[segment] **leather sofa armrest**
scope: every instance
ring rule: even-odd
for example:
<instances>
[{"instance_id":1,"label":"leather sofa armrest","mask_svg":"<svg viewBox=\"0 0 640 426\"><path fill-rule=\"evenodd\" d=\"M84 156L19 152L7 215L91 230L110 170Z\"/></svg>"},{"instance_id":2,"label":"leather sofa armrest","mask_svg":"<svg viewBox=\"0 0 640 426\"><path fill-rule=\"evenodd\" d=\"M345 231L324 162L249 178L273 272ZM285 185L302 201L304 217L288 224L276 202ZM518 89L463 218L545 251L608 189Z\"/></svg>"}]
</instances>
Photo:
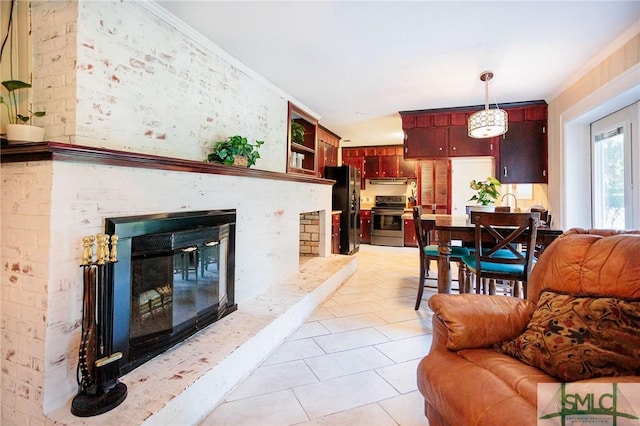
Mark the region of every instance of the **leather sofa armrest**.
<instances>
[{"instance_id":1,"label":"leather sofa armrest","mask_svg":"<svg viewBox=\"0 0 640 426\"><path fill-rule=\"evenodd\" d=\"M446 348L455 351L465 349L490 347L495 344L515 337L523 331L528 323L531 315L535 308L534 304L526 300L508 296L502 296L471 294L452 295L448 294L435 294L429 300L429 307L442 322L446 328Z\"/></svg>"}]
</instances>

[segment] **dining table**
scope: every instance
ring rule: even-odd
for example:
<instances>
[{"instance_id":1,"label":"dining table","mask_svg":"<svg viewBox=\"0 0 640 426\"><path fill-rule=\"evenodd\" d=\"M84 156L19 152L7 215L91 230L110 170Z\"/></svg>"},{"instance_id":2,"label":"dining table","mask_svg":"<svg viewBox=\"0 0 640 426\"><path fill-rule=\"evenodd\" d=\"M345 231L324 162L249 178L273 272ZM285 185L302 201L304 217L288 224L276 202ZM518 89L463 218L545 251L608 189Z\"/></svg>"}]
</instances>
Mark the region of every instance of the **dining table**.
<instances>
[{"instance_id":1,"label":"dining table","mask_svg":"<svg viewBox=\"0 0 640 426\"><path fill-rule=\"evenodd\" d=\"M469 217L465 215L423 214L421 218L424 228L430 229L424 222L427 221L435 221L435 231L437 236L439 253L437 283L439 293L451 293L451 282L450 269L449 265L452 242L460 242L464 245L473 245L475 238L475 225L471 223ZM556 229L543 225L537 227L537 232L536 245L539 246L541 251L550 244L564 232L560 229ZM522 237L527 237L524 233Z\"/></svg>"}]
</instances>

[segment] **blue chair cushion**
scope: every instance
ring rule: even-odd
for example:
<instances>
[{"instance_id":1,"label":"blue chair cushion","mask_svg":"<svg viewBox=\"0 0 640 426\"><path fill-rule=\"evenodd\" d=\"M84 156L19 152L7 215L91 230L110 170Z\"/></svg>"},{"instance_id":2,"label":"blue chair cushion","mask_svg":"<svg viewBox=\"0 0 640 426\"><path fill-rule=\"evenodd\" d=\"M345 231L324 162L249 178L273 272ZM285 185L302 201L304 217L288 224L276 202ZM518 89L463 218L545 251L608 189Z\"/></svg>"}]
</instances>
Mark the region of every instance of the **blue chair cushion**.
<instances>
[{"instance_id":1,"label":"blue chair cushion","mask_svg":"<svg viewBox=\"0 0 640 426\"><path fill-rule=\"evenodd\" d=\"M466 247L452 246L451 249L451 256L461 258L465 256L468 256L472 253ZM424 248L425 255L435 257L439 256L438 245L429 245Z\"/></svg>"},{"instance_id":2,"label":"blue chair cushion","mask_svg":"<svg viewBox=\"0 0 640 426\"><path fill-rule=\"evenodd\" d=\"M505 273L514 274L524 274L524 266L522 265L509 264L495 263L485 262L481 262L481 270L489 272ZM475 255L470 255L468 256L464 256L462 260L469 268L473 270L478 270ZM505 254L509 254L509 258L515 256L507 250ZM533 258L533 263L537 262Z\"/></svg>"}]
</instances>

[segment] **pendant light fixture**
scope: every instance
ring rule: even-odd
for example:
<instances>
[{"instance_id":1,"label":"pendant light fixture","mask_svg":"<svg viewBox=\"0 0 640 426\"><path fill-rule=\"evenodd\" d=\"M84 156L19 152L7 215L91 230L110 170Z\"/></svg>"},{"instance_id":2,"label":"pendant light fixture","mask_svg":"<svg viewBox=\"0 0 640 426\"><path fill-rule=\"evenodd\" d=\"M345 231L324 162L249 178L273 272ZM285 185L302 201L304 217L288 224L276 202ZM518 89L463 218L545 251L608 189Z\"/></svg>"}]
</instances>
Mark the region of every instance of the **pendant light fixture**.
<instances>
[{"instance_id":1,"label":"pendant light fixture","mask_svg":"<svg viewBox=\"0 0 640 426\"><path fill-rule=\"evenodd\" d=\"M493 77L493 71L484 71L480 76L480 80L485 82L485 109L474 113L469 117L468 124L468 135L473 138L489 138L505 134L508 129L508 117L507 112L499 108L493 109L489 109L488 83Z\"/></svg>"}]
</instances>

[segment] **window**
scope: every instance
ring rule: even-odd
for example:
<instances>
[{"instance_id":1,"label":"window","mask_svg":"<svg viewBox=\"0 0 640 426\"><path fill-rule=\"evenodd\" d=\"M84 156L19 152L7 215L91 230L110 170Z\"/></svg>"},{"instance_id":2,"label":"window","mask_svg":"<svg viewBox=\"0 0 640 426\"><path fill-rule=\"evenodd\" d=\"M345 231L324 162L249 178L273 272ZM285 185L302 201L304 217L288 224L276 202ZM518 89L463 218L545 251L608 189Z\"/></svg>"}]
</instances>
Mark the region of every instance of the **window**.
<instances>
[{"instance_id":1,"label":"window","mask_svg":"<svg viewBox=\"0 0 640 426\"><path fill-rule=\"evenodd\" d=\"M594 228L619 229L631 229L640 227L640 195L640 147L638 135L638 117L639 111L638 102L591 124L592 164L592 196L593 224Z\"/></svg>"}]
</instances>

